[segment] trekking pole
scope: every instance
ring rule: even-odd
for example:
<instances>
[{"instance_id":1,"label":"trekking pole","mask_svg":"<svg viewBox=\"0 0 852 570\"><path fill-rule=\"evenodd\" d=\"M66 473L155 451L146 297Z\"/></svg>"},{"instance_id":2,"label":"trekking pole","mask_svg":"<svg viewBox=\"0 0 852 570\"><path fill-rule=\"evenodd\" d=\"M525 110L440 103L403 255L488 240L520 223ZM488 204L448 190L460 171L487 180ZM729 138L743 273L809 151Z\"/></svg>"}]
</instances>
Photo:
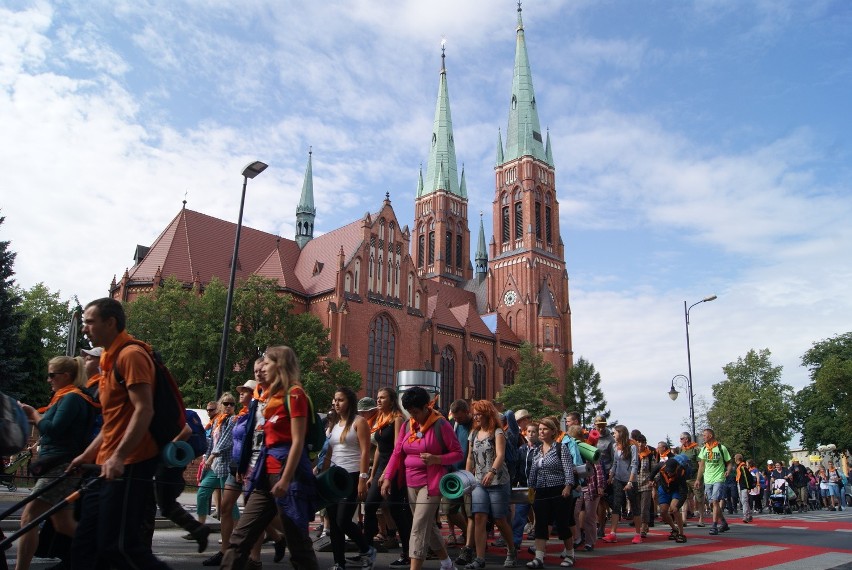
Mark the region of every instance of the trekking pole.
<instances>
[{"instance_id":1,"label":"trekking pole","mask_svg":"<svg viewBox=\"0 0 852 570\"><path fill-rule=\"evenodd\" d=\"M0 515L0 520L4 519L30 502L36 499L44 493L57 485L70 474L64 472L61 476L57 477L52 481L34 493L32 493L19 502L10 507Z\"/></svg>"},{"instance_id":2,"label":"trekking pole","mask_svg":"<svg viewBox=\"0 0 852 570\"><path fill-rule=\"evenodd\" d=\"M53 514L78 500L83 492L98 479L93 478L83 483L81 487L70 494L61 501L5 539L0 544L0 552L9 547L16 539L39 525ZM80 468L93 468L99 470L101 466L91 465L85 465ZM61 477L56 479L61 480Z\"/></svg>"}]
</instances>

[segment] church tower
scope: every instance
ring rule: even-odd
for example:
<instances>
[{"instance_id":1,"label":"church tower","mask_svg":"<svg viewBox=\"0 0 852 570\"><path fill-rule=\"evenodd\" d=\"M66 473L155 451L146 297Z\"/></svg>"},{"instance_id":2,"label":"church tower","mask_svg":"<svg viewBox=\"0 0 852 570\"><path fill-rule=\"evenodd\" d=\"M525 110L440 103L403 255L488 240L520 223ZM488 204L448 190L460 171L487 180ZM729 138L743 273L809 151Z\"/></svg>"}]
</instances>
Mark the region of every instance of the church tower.
<instances>
[{"instance_id":1,"label":"church tower","mask_svg":"<svg viewBox=\"0 0 852 570\"><path fill-rule=\"evenodd\" d=\"M312 151L309 151L309 156L304 178L300 200L296 212L296 223L297 231L295 240L301 250L313 237L314 222L316 213L314 205L312 173Z\"/></svg>"},{"instance_id":2,"label":"church tower","mask_svg":"<svg viewBox=\"0 0 852 570\"><path fill-rule=\"evenodd\" d=\"M467 214L468 202L463 169L459 180L454 142L445 64L445 49L442 44L440 79L425 181L421 169L416 194L413 245L413 259L419 276L456 286L472 278L472 267L470 261L470 236Z\"/></svg>"},{"instance_id":3,"label":"church tower","mask_svg":"<svg viewBox=\"0 0 852 570\"><path fill-rule=\"evenodd\" d=\"M493 203L493 222L494 234L490 251L488 302L503 318L517 336L529 342L553 364L561 381L571 362L570 308L568 298L568 280L559 225L559 213L555 181L555 170L549 134L545 143L542 135L526 45L520 5L517 22L516 50L505 151L499 133L495 174L495 191Z\"/></svg>"}]
</instances>

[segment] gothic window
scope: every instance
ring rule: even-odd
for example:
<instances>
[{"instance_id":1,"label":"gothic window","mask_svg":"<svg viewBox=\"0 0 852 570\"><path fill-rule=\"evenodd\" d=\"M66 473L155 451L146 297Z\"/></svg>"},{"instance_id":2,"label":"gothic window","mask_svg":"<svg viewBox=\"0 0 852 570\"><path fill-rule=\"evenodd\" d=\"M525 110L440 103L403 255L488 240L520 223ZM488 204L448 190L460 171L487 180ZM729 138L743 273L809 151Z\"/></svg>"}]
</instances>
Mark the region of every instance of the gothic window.
<instances>
[{"instance_id":1,"label":"gothic window","mask_svg":"<svg viewBox=\"0 0 852 570\"><path fill-rule=\"evenodd\" d=\"M514 235L514 239L518 240L522 239L523 229L523 217L522 202L515 202L515 214Z\"/></svg>"},{"instance_id":2,"label":"gothic window","mask_svg":"<svg viewBox=\"0 0 852 570\"><path fill-rule=\"evenodd\" d=\"M418 268L423 268L424 264L425 254L425 235L421 234L418 238L418 253L417 257L418 263Z\"/></svg>"},{"instance_id":3,"label":"gothic window","mask_svg":"<svg viewBox=\"0 0 852 570\"><path fill-rule=\"evenodd\" d=\"M376 278L376 283L375 288L376 292L381 293L382 283L382 277L384 266L382 256L379 256L378 263Z\"/></svg>"},{"instance_id":4,"label":"gothic window","mask_svg":"<svg viewBox=\"0 0 852 570\"><path fill-rule=\"evenodd\" d=\"M463 248L463 238L461 234L456 236L456 265L457 269L463 269L463 254L462 256Z\"/></svg>"},{"instance_id":5,"label":"gothic window","mask_svg":"<svg viewBox=\"0 0 852 570\"><path fill-rule=\"evenodd\" d=\"M508 320L508 325L510 329L511 330L513 326L513 319L511 315L509 315Z\"/></svg>"},{"instance_id":6,"label":"gothic window","mask_svg":"<svg viewBox=\"0 0 852 570\"><path fill-rule=\"evenodd\" d=\"M445 262L448 269L452 267L452 245L453 247L452 232L450 231L446 231L445 254Z\"/></svg>"},{"instance_id":7,"label":"gothic window","mask_svg":"<svg viewBox=\"0 0 852 570\"><path fill-rule=\"evenodd\" d=\"M517 367L516 363L512 359L508 359L504 365L503 374L503 386L509 386L514 384Z\"/></svg>"},{"instance_id":8,"label":"gothic window","mask_svg":"<svg viewBox=\"0 0 852 570\"><path fill-rule=\"evenodd\" d=\"M360 259L356 259L355 262L354 280L354 284L353 289L356 294L359 293L359 287L360 267L360 263L361 265Z\"/></svg>"},{"instance_id":9,"label":"gothic window","mask_svg":"<svg viewBox=\"0 0 852 570\"><path fill-rule=\"evenodd\" d=\"M414 275L411 273L409 273L408 280L407 298L407 302L408 306L413 306L413 295Z\"/></svg>"},{"instance_id":10,"label":"gothic window","mask_svg":"<svg viewBox=\"0 0 852 570\"><path fill-rule=\"evenodd\" d=\"M450 346L446 346L441 353L440 374L441 374L440 391L442 407L447 411L450 405L454 400L455 370L455 352Z\"/></svg>"},{"instance_id":11,"label":"gothic window","mask_svg":"<svg viewBox=\"0 0 852 570\"><path fill-rule=\"evenodd\" d=\"M380 239L384 239L385 235L385 221L382 217L379 222L379 237Z\"/></svg>"},{"instance_id":12,"label":"gothic window","mask_svg":"<svg viewBox=\"0 0 852 570\"><path fill-rule=\"evenodd\" d=\"M394 222L390 222L389 227L389 242L393 242L395 238L395 224Z\"/></svg>"},{"instance_id":13,"label":"gothic window","mask_svg":"<svg viewBox=\"0 0 852 570\"><path fill-rule=\"evenodd\" d=\"M551 221L552 213L550 206L545 206L545 236L547 244L552 244L552 225Z\"/></svg>"},{"instance_id":14,"label":"gothic window","mask_svg":"<svg viewBox=\"0 0 852 570\"><path fill-rule=\"evenodd\" d=\"M558 326L554 326L554 345L558 346L559 344L559 328Z\"/></svg>"},{"instance_id":15,"label":"gothic window","mask_svg":"<svg viewBox=\"0 0 852 570\"><path fill-rule=\"evenodd\" d=\"M502 243L508 243L510 239L510 230L509 207L505 205L502 209Z\"/></svg>"},{"instance_id":16,"label":"gothic window","mask_svg":"<svg viewBox=\"0 0 852 570\"><path fill-rule=\"evenodd\" d=\"M541 222L541 204L538 200L535 203L535 227L536 239L540 240L542 239Z\"/></svg>"},{"instance_id":17,"label":"gothic window","mask_svg":"<svg viewBox=\"0 0 852 570\"><path fill-rule=\"evenodd\" d=\"M485 399L486 394L487 364L485 356L482 352L476 354L473 364L473 400Z\"/></svg>"},{"instance_id":18,"label":"gothic window","mask_svg":"<svg viewBox=\"0 0 852 570\"><path fill-rule=\"evenodd\" d=\"M347 272L345 276L345 280L344 289L346 293L351 292L352 282L352 274L348 272Z\"/></svg>"},{"instance_id":19,"label":"gothic window","mask_svg":"<svg viewBox=\"0 0 852 570\"><path fill-rule=\"evenodd\" d=\"M394 385L395 381L395 349L396 335L393 325L389 316L385 314L379 314L370 324L368 343L367 381L366 390L368 394L375 394L380 387Z\"/></svg>"},{"instance_id":20,"label":"gothic window","mask_svg":"<svg viewBox=\"0 0 852 570\"><path fill-rule=\"evenodd\" d=\"M551 333L551 329L550 325L545 325L544 338L544 345L547 346L551 346L552 344Z\"/></svg>"},{"instance_id":21,"label":"gothic window","mask_svg":"<svg viewBox=\"0 0 852 570\"><path fill-rule=\"evenodd\" d=\"M516 110L517 108L517 100L515 96L513 94L511 101L511 108L512 110Z\"/></svg>"},{"instance_id":22,"label":"gothic window","mask_svg":"<svg viewBox=\"0 0 852 570\"><path fill-rule=\"evenodd\" d=\"M428 264L433 265L435 261L435 234L434 230L429 232L429 237Z\"/></svg>"}]
</instances>

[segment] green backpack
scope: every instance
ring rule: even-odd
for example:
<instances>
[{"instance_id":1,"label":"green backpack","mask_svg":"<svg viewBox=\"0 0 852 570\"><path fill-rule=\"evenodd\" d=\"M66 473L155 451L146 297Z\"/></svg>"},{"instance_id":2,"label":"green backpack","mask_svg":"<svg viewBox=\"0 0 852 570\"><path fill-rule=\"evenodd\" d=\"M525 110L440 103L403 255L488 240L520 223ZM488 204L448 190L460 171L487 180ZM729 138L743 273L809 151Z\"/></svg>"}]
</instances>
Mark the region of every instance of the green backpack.
<instances>
[{"instance_id":1,"label":"green backpack","mask_svg":"<svg viewBox=\"0 0 852 570\"><path fill-rule=\"evenodd\" d=\"M313 403L310 397L306 394L309 406L307 433L305 439L305 448L311 461L316 460L324 445L326 440L326 436L324 427L324 423L317 412L315 411ZM290 415L289 390L288 397L284 400L287 407L288 415ZM290 388L291 391L295 386Z\"/></svg>"}]
</instances>

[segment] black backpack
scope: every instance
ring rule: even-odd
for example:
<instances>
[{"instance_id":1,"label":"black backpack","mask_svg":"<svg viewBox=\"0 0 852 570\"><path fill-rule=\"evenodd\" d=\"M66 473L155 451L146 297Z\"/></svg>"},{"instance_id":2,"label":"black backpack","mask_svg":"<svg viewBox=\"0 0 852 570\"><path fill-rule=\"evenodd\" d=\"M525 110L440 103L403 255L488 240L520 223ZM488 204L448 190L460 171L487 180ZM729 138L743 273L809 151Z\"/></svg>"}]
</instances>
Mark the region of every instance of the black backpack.
<instances>
[{"instance_id":1,"label":"black backpack","mask_svg":"<svg viewBox=\"0 0 852 570\"><path fill-rule=\"evenodd\" d=\"M178 386L172 375L164 363L160 354L141 341L133 339L119 349L114 358L113 372L118 383L126 389L125 381L117 367L119 353L126 347L132 344L142 347L153 361L155 373L155 378L152 396L154 413L149 428L154 440L160 448L173 441L183 429L186 424L185 406Z\"/></svg>"}]
</instances>

